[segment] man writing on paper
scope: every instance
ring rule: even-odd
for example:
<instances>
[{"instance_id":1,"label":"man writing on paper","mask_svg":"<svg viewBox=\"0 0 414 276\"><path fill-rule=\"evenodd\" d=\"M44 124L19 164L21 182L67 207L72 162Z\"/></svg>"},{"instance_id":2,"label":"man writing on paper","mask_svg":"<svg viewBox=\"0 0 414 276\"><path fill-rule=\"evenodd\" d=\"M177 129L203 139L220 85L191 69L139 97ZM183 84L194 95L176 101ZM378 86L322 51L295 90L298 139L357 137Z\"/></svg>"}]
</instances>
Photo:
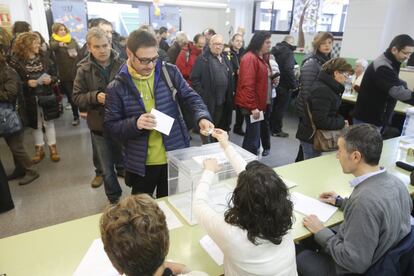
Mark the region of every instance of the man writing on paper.
<instances>
[{"instance_id":1,"label":"man writing on paper","mask_svg":"<svg viewBox=\"0 0 414 276\"><path fill-rule=\"evenodd\" d=\"M190 88L175 66L164 64L158 59L157 48L157 41L154 35L142 30L136 30L130 34L127 43L127 52L128 58L127 63L123 65L114 81L109 84L105 108L105 128L115 137L122 141L123 145L124 164L126 172L125 177L125 183L132 188L132 194L145 193L152 194L157 187L157 197L168 196L167 169L167 160L166 151L189 147L189 138L187 129L179 111L179 107L168 82L168 77L177 91L176 95L183 108L189 109L200 128L200 132L206 135L215 126L211 123L210 115L200 96ZM173 118L174 122L168 136L153 129L157 126L156 117L150 112L153 108ZM168 75L163 74L165 69Z\"/></svg>"},{"instance_id":2,"label":"man writing on paper","mask_svg":"<svg viewBox=\"0 0 414 276\"><path fill-rule=\"evenodd\" d=\"M395 176L390 174L378 165L381 156L382 146L382 138L376 127L368 124L360 124L349 129L338 141L338 147L337 157L345 174L352 174L356 177L349 184L354 188L349 198L342 198L334 192L328 192L320 195L321 201L340 207L344 215L344 222L340 225L337 234L328 228L324 227L317 217L313 215L305 217L303 222L306 228L314 234L316 242L323 248L318 253L310 250L305 250L297 254L297 263L299 275L333 275L353 273L364 273L390 249L396 245L411 231L410 220L410 214L412 207L412 201L405 185Z\"/></svg>"}]
</instances>

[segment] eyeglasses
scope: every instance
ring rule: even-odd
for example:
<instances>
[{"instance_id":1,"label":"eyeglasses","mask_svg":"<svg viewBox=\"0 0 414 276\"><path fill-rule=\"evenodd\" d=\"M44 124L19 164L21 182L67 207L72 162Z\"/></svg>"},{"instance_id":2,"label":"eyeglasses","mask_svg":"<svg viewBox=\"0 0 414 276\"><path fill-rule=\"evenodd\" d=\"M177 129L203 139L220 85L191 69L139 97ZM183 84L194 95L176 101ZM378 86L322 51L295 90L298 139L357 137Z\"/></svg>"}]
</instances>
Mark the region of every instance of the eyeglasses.
<instances>
[{"instance_id":1,"label":"eyeglasses","mask_svg":"<svg viewBox=\"0 0 414 276\"><path fill-rule=\"evenodd\" d=\"M344 77L349 78L350 74L347 72L340 72L340 75L341 73Z\"/></svg>"},{"instance_id":2,"label":"eyeglasses","mask_svg":"<svg viewBox=\"0 0 414 276\"><path fill-rule=\"evenodd\" d=\"M413 53L412 52L408 52L401 50L400 52L404 54L405 56L409 56Z\"/></svg>"},{"instance_id":3,"label":"eyeglasses","mask_svg":"<svg viewBox=\"0 0 414 276\"><path fill-rule=\"evenodd\" d=\"M212 43L213 47L214 46L224 47L224 44L222 43Z\"/></svg>"},{"instance_id":4,"label":"eyeglasses","mask_svg":"<svg viewBox=\"0 0 414 276\"><path fill-rule=\"evenodd\" d=\"M138 60L141 64L145 65L149 65L150 63L154 64L158 61L156 60L160 57L157 55L156 57L152 58L140 58L135 55L135 52L134 55L133 53L134 57L134 58Z\"/></svg>"}]
</instances>

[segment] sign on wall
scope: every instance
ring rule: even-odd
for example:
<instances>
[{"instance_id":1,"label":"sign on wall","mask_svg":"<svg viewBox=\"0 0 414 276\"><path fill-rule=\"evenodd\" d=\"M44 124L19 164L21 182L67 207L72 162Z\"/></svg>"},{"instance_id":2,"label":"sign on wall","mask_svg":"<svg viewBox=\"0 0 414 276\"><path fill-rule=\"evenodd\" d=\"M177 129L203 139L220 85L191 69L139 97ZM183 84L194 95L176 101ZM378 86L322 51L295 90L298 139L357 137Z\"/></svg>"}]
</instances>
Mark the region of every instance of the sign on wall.
<instances>
[{"instance_id":1,"label":"sign on wall","mask_svg":"<svg viewBox=\"0 0 414 276\"><path fill-rule=\"evenodd\" d=\"M77 40L79 44L83 44L86 42L87 26L87 16L86 5L84 0L51 0L51 7L53 19L54 22L58 22L63 24L70 29L72 37L73 37Z\"/></svg>"}]
</instances>

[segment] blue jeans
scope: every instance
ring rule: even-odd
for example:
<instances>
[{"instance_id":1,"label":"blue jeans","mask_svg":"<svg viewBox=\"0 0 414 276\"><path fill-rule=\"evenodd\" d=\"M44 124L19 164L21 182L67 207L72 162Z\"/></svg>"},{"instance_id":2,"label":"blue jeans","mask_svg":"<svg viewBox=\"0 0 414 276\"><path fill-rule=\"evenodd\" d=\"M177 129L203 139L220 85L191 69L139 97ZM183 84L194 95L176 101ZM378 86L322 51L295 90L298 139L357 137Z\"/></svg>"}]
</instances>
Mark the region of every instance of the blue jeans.
<instances>
[{"instance_id":1,"label":"blue jeans","mask_svg":"<svg viewBox=\"0 0 414 276\"><path fill-rule=\"evenodd\" d=\"M319 151L317 151L313 148L313 144L302 141L300 141L300 145L301 145L303 150L303 154L304 160L309 159L316 157L322 156L320 155L323 154Z\"/></svg>"},{"instance_id":2,"label":"blue jeans","mask_svg":"<svg viewBox=\"0 0 414 276\"><path fill-rule=\"evenodd\" d=\"M113 150L117 148L117 144L110 138L93 133L91 133L93 142L96 148L97 157L103 174L104 186L106 195L109 201L112 202L117 201L120 197L122 193L122 190L118 181L117 176L115 172L115 154Z\"/></svg>"}]
</instances>

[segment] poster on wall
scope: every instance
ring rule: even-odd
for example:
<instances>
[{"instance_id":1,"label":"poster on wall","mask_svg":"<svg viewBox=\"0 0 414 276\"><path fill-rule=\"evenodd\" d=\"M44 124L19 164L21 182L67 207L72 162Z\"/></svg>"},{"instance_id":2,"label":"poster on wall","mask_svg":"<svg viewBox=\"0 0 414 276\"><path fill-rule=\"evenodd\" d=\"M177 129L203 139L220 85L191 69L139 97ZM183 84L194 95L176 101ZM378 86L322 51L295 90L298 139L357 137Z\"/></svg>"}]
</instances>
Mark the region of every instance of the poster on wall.
<instances>
[{"instance_id":1,"label":"poster on wall","mask_svg":"<svg viewBox=\"0 0 414 276\"><path fill-rule=\"evenodd\" d=\"M82 45L86 42L87 26L87 16L86 5L84 0L51 0L51 7L53 19L54 22L58 22L64 24L70 30L72 37L76 39L79 44Z\"/></svg>"},{"instance_id":2,"label":"poster on wall","mask_svg":"<svg viewBox=\"0 0 414 276\"><path fill-rule=\"evenodd\" d=\"M4 28L11 33L11 29L12 25L10 11L9 6L6 4L0 4L0 26Z\"/></svg>"}]
</instances>

